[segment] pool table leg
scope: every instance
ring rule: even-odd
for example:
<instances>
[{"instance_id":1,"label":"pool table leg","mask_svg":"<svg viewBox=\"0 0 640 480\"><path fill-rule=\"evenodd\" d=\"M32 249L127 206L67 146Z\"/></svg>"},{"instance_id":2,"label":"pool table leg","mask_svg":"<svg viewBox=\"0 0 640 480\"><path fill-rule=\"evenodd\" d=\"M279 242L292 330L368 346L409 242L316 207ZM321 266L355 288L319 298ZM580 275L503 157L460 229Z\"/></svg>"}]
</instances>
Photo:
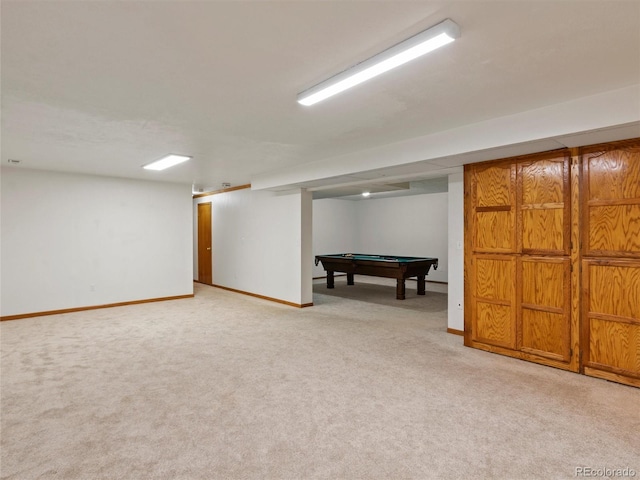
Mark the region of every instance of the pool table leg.
<instances>
[{"instance_id":1,"label":"pool table leg","mask_svg":"<svg viewBox=\"0 0 640 480\"><path fill-rule=\"evenodd\" d=\"M333 289L334 287L334 272L332 271L327 271L327 288L329 289Z\"/></svg>"},{"instance_id":2,"label":"pool table leg","mask_svg":"<svg viewBox=\"0 0 640 480\"><path fill-rule=\"evenodd\" d=\"M354 285L354 274L352 273L347 273L347 285Z\"/></svg>"},{"instance_id":3,"label":"pool table leg","mask_svg":"<svg viewBox=\"0 0 640 480\"><path fill-rule=\"evenodd\" d=\"M425 275L421 275L417 276L417 294L420 295L425 295Z\"/></svg>"},{"instance_id":4,"label":"pool table leg","mask_svg":"<svg viewBox=\"0 0 640 480\"><path fill-rule=\"evenodd\" d=\"M404 300L405 298L405 280L398 277L397 281L396 298L399 300Z\"/></svg>"}]
</instances>

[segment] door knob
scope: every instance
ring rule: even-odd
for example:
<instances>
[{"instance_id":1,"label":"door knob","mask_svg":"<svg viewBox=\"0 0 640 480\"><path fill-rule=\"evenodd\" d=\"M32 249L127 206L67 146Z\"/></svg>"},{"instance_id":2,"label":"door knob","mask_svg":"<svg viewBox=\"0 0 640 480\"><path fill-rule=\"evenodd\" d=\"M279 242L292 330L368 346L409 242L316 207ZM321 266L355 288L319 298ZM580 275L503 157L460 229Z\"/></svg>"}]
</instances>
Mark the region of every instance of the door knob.
<instances>
[{"instance_id":1,"label":"door knob","mask_svg":"<svg viewBox=\"0 0 640 480\"><path fill-rule=\"evenodd\" d=\"M207 250L210 251L211 249L211 247L207 247Z\"/></svg>"}]
</instances>

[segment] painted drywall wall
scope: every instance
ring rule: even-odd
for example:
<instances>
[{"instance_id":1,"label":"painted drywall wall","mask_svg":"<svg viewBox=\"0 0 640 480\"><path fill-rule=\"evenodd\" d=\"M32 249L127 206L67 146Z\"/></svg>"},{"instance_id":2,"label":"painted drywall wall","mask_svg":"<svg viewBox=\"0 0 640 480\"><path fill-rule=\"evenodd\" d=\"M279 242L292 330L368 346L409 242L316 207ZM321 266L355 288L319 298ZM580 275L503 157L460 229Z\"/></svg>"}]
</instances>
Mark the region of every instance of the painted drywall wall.
<instances>
[{"instance_id":1,"label":"painted drywall wall","mask_svg":"<svg viewBox=\"0 0 640 480\"><path fill-rule=\"evenodd\" d=\"M379 199L372 198L357 202L357 244L359 253L384 254L406 256L435 257L439 259L438 269L429 272L426 280L448 282L448 208L447 203L448 193L429 194Z\"/></svg>"},{"instance_id":2,"label":"painted drywall wall","mask_svg":"<svg viewBox=\"0 0 640 480\"><path fill-rule=\"evenodd\" d=\"M329 199L319 199L313 201L313 255L353 252L357 251L357 209L358 203L351 200ZM326 273L320 264L313 267L313 277L324 277Z\"/></svg>"},{"instance_id":3,"label":"painted drywall wall","mask_svg":"<svg viewBox=\"0 0 640 480\"><path fill-rule=\"evenodd\" d=\"M212 202L212 262L213 284L301 305L312 302L311 263L311 232L312 204L309 192L298 191L282 194L271 192L255 192L248 188L196 198L193 203L193 211L197 212L197 204ZM197 277L197 235L194 236L194 277ZM197 215L194 214L193 232L197 232Z\"/></svg>"},{"instance_id":4,"label":"painted drywall wall","mask_svg":"<svg viewBox=\"0 0 640 480\"><path fill-rule=\"evenodd\" d=\"M301 257L301 299L306 300L300 303L312 303L313 299L313 284L312 280L313 260L313 204L312 193L307 191L301 191L301 249L300 253Z\"/></svg>"},{"instance_id":5,"label":"painted drywall wall","mask_svg":"<svg viewBox=\"0 0 640 480\"><path fill-rule=\"evenodd\" d=\"M464 194L463 173L456 173L448 176L448 328L463 331L464 327L464 211Z\"/></svg>"},{"instance_id":6,"label":"painted drywall wall","mask_svg":"<svg viewBox=\"0 0 640 480\"><path fill-rule=\"evenodd\" d=\"M191 294L193 290L192 275L191 198L190 186L175 184L9 168L2 168L1 173L1 315L5 316Z\"/></svg>"}]
</instances>

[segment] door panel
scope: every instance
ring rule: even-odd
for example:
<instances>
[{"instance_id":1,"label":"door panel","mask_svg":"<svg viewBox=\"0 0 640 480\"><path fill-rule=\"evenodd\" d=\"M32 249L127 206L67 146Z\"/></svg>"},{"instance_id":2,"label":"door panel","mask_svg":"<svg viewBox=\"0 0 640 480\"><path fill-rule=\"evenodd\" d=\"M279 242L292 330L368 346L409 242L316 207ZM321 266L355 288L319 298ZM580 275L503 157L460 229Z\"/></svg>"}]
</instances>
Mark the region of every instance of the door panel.
<instances>
[{"instance_id":1,"label":"door panel","mask_svg":"<svg viewBox=\"0 0 640 480\"><path fill-rule=\"evenodd\" d=\"M198 204L198 281L203 283L212 284L212 253L211 208L211 202Z\"/></svg>"},{"instance_id":2,"label":"door panel","mask_svg":"<svg viewBox=\"0 0 640 480\"><path fill-rule=\"evenodd\" d=\"M513 205L513 189L512 178L514 174L512 165L508 164L503 164L482 168L478 168L475 175L476 201L476 206L481 207L509 206Z\"/></svg>"},{"instance_id":3,"label":"door panel","mask_svg":"<svg viewBox=\"0 0 640 480\"><path fill-rule=\"evenodd\" d=\"M629 262L601 261L585 261L584 269L588 276L585 285L591 298L588 306L589 312L629 318L640 320L640 266Z\"/></svg>"},{"instance_id":4,"label":"door panel","mask_svg":"<svg viewBox=\"0 0 640 480\"><path fill-rule=\"evenodd\" d=\"M589 326L590 334L588 366L596 367L616 373L640 378L640 325L624 323L595 318L591 318Z\"/></svg>"},{"instance_id":5,"label":"door panel","mask_svg":"<svg viewBox=\"0 0 640 480\"><path fill-rule=\"evenodd\" d=\"M585 342L588 347L584 365L640 379L640 266L636 262L621 260L584 260L583 270L585 293L583 303L583 309L586 319L583 328L585 332Z\"/></svg>"},{"instance_id":6,"label":"door panel","mask_svg":"<svg viewBox=\"0 0 640 480\"><path fill-rule=\"evenodd\" d=\"M559 159L540 160L538 161L521 163L519 172L521 179L521 196L523 204L532 205L538 205L558 203L563 203L565 200L565 162L564 155L561 154Z\"/></svg>"},{"instance_id":7,"label":"door panel","mask_svg":"<svg viewBox=\"0 0 640 480\"><path fill-rule=\"evenodd\" d=\"M563 254L565 249L564 216L564 212L563 205L556 207L551 207L531 208L523 207L522 218L522 250L539 252L546 251L552 253Z\"/></svg>"},{"instance_id":8,"label":"door panel","mask_svg":"<svg viewBox=\"0 0 640 480\"><path fill-rule=\"evenodd\" d=\"M590 149L583 153L583 240L583 255L587 256L640 258L640 145L623 145L617 149L601 151Z\"/></svg>"},{"instance_id":9,"label":"door panel","mask_svg":"<svg viewBox=\"0 0 640 480\"><path fill-rule=\"evenodd\" d=\"M521 342L521 350L568 363L571 359L570 349L571 335L570 323L571 319L570 259L566 258L534 257L526 257L521 259L519 264L521 271L521 290L520 317L522 337Z\"/></svg>"},{"instance_id":10,"label":"door panel","mask_svg":"<svg viewBox=\"0 0 640 480\"><path fill-rule=\"evenodd\" d=\"M631 141L611 146L585 148L582 157L583 172L582 213L582 280L583 288L581 340L585 373L595 376L640 386L640 143Z\"/></svg>"},{"instance_id":11,"label":"door panel","mask_svg":"<svg viewBox=\"0 0 640 480\"><path fill-rule=\"evenodd\" d=\"M515 348L515 334L513 316L513 308L509 305L504 305L489 303L478 301L476 305L477 313L477 321L475 331L476 334L474 339L488 344L510 348Z\"/></svg>"},{"instance_id":12,"label":"door panel","mask_svg":"<svg viewBox=\"0 0 640 480\"><path fill-rule=\"evenodd\" d=\"M514 251L514 213L510 210L505 211L483 211L477 212L477 233L475 245L475 251L480 252L502 252L506 253Z\"/></svg>"},{"instance_id":13,"label":"door panel","mask_svg":"<svg viewBox=\"0 0 640 480\"><path fill-rule=\"evenodd\" d=\"M486 299L497 301L511 302L514 294L515 285L512 280L515 276L514 259L508 256L502 257L490 256L492 257L478 257L476 261L476 297Z\"/></svg>"},{"instance_id":14,"label":"door panel","mask_svg":"<svg viewBox=\"0 0 640 480\"><path fill-rule=\"evenodd\" d=\"M523 308L522 315L522 349L531 353L551 358L557 360L568 362L569 358L566 338L567 334L566 330L567 320L565 314L552 313L544 311L540 311L529 308Z\"/></svg>"},{"instance_id":15,"label":"door panel","mask_svg":"<svg viewBox=\"0 0 640 480\"><path fill-rule=\"evenodd\" d=\"M588 236L589 254L603 256L640 256L640 204L628 205L596 206L591 202L588 221L590 226Z\"/></svg>"},{"instance_id":16,"label":"door panel","mask_svg":"<svg viewBox=\"0 0 640 480\"><path fill-rule=\"evenodd\" d=\"M612 150L604 150L587 153L583 158L586 176L586 186L589 192L589 200L612 201L623 199L640 199L640 164L639 160L640 146L630 146Z\"/></svg>"},{"instance_id":17,"label":"door panel","mask_svg":"<svg viewBox=\"0 0 640 480\"><path fill-rule=\"evenodd\" d=\"M515 348L516 341L515 318L515 284L511 279L515 277L515 258L511 256L480 256L476 258L474 276L475 280L474 309L476 313L473 330L474 334L473 339L487 344L511 348Z\"/></svg>"},{"instance_id":18,"label":"door panel","mask_svg":"<svg viewBox=\"0 0 640 480\"><path fill-rule=\"evenodd\" d=\"M565 259L553 259L541 257L535 257L531 258L524 258L521 263L522 273L522 304L553 309L565 310L567 307L567 296L569 265L569 261Z\"/></svg>"},{"instance_id":19,"label":"door panel","mask_svg":"<svg viewBox=\"0 0 640 480\"><path fill-rule=\"evenodd\" d=\"M569 158L567 152L558 152L545 159L524 161L518 164L518 196L519 202L518 221L521 234L521 253L557 255L570 255L570 197Z\"/></svg>"},{"instance_id":20,"label":"door panel","mask_svg":"<svg viewBox=\"0 0 640 480\"><path fill-rule=\"evenodd\" d=\"M567 151L559 151L519 161L517 172L518 224L521 255L518 260L518 330L519 334L518 343L520 350L540 357L569 364L572 360L571 343L572 334L571 329L571 211L570 158ZM577 361L566 367L577 370Z\"/></svg>"},{"instance_id":21,"label":"door panel","mask_svg":"<svg viewBox=\"0 0 640 480\"><path fill-rule=\"evenodd\" d=\"M495 253L510 253L516 251L515 221L515 167L509 164L487 167L480 167L475 169L474 181L472 182L473 194L473 239L472 243L474 252Z\"/></svg>"}]
</instances>

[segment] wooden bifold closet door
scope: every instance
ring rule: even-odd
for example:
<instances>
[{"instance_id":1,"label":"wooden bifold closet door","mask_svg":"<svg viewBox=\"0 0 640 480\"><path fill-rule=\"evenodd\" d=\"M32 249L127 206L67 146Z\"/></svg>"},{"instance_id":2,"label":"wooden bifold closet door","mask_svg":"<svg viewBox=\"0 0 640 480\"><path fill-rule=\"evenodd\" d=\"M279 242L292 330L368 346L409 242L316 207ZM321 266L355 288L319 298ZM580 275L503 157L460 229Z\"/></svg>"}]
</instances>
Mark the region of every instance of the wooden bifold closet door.
<instances>
[{"instance_id":1,"label":"wooden bifold closet door","mask_svg":"<svg viewBox=\"0 0 640 480\"><path fill-rule=\"evenodd\" d=\"M567 150L469 166L465 174L466 196L466 263L467 267L465 345L576 371L578 366L576 345L578 341L577 317L572 317L571 301L572 273L571 208L570 157Z\"/></svg>"},{"instance_id":2,"label":"wooden bifold closet door","mask_svg":"<svg viewBox=\"0 0 640 480\"><path fill-rule=\"evenodd\" d=\"M577 372L581 372L634 385L640 380L640 142L620 142L612 146L555 151L465 166L465 345Z\"/></svg>"},{"instance_id":3,"label":"wooden bifold closet door","mask_svg":"<svg viewBox=\"0 0 640 480\"><path fill-rule=\"evenodd\" d=\"M584 372L591 375L640 387L640 143L630 143L611 148L596 147L582 151L583 184L582 197L582 340Z\"/></svg>"}]
</instances>

